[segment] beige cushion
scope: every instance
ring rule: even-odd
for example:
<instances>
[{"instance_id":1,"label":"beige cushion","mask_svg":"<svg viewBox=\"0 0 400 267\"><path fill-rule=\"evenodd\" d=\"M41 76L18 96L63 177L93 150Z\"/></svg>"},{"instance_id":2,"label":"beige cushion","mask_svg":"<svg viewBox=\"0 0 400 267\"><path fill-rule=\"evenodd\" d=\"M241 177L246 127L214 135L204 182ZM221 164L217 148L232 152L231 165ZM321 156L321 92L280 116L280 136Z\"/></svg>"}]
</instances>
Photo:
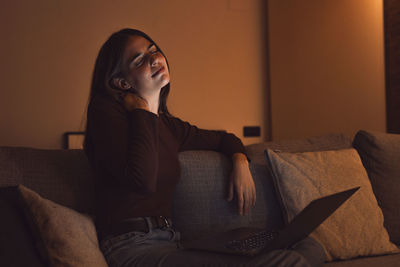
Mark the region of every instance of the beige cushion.
<instances>
[{"instance_id":1,"label":"beige cushion","mask_svg":"<svg viewBox=\"0 0 400 267\"><path fill-rule=\"evenodd\" d=\"M65 266L106 267L107 264L99 248L96 230L93 221L89 216L82 214L43 198L33 191L19 184L18 189L22 197L22 201L25 207L25 212L36 239L37 246L44 259L48 262L50 266Z\"/></svg>"},{"instance_id":2,"label":"beige cushion","mask_svg":"<svg viewBox=\"0 0 400 267\"><path fill-rule=\"evenodd\" d=\"M344 150L295 153L278 153L268 150L267 155L273 174L275 184L281 198L281 202L287 222L291 221L308 203L317 198L355 187L362 186L359 190L314 231L311 236L318 240L324 246L328 261L335 259L348 259L360 256L386 254L399 252L398 248L389 241L388 233L383 225L383 216L372 190L366 171L363 166L356 150L352 149L342 149Z\"/></svg>"}]
</instances>

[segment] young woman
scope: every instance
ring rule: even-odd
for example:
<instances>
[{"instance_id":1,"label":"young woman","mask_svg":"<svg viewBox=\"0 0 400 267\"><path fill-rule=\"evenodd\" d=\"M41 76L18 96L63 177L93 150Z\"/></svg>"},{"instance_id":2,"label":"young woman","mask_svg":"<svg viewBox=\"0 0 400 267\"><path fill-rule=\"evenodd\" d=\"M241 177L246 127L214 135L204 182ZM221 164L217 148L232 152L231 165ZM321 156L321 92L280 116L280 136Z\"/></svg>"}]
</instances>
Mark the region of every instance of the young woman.
<instances>
[{"instance_id":1,"label":"young woman","mask_svg":"<svg viewBox=\"0 0 400 267\"><path fill-rule=\"evenodd\" d=\"M168 111L166 103L170 87L169 67L165 55L152 39L143 32L132 29L124 29L111 35L101 48L95 64L88 108L86 133L84 148L94 172L96 183L96 224L99 234L100 246L110 266L199 266L219 264L233 266L250 263L254 266L306 266L323 264L323 252L319 244L309 238L297 244L297 249L289 250L277 250L253 259L212 253L187 251L178 248L180 235L173 227L170 219L172 194L180 176L178 153L185 150L215 150L223 153L232 159L233 167L230 180L228 200L232 200L235 193L237 197L238 213L245 216L256 202L256 192L242 142L235 135L221 131L212 131L200 129L171 115Z\"/></svg>"}]
</instances>

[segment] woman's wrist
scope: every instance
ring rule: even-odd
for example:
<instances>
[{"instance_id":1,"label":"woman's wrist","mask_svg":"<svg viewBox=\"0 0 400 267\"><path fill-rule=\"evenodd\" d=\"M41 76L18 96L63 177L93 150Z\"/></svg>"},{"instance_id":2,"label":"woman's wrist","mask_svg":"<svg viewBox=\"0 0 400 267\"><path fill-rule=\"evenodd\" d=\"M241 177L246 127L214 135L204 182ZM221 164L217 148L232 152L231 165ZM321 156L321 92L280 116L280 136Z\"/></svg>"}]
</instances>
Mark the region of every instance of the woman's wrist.
<instances>
[{"instance_id":1,"label":"woman's wrist","mask_svg":"<svg viewBox=\"0 0 400 267\"><path fill-rule=\"evenodd\" d=\"M232 160L234 164L243 164L248 165L248 163L247 156L243 153L234 153L232 156Z\"/></svg>"}]
</instances>

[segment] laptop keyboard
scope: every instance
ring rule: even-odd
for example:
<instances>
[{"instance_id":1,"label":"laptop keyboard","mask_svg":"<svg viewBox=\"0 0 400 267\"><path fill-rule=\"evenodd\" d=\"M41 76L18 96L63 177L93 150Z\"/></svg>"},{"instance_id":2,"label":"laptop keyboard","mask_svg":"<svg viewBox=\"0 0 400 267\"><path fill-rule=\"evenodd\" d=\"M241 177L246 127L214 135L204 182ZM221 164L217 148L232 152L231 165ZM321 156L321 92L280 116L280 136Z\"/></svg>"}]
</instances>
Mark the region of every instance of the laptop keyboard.
<instances>
[{"instance_id":1,"label":"laptop keyboard","mask_svg":"<svg viewBox=\"0 0 400 267\"><path fill-rule=\"evenodd\" d=\"M227 248L239 251L247 251L256 249L260 249L266 246L267 242L273 239L278 235L278 231L262 231L252 235L245 239L237 240L233 240L229 242L226 246L227 246Z\"/></svg>"}]
</instances>

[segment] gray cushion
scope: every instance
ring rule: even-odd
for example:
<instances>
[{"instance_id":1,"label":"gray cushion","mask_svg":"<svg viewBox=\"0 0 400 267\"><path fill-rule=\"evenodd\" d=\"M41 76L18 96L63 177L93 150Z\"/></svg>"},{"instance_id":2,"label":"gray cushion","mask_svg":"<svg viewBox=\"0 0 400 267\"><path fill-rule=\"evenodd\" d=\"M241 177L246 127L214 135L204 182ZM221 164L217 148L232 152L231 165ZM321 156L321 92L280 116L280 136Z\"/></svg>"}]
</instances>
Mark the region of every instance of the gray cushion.
<instances>
[{"instance_id":1,"label":"gray cushion","mask_svg":"<svg viewBox=\"0 0 400 267\"><path fill-rule=\"evenodd\" d=\"M374 132L359 131L354 140L354 146L357 150L368 173L376 197L384 215L384 224L387 229L391 239L395 244L400 244L400 198L399 194L400 190L400 135Z\"/></svg>"}]
</instances>

